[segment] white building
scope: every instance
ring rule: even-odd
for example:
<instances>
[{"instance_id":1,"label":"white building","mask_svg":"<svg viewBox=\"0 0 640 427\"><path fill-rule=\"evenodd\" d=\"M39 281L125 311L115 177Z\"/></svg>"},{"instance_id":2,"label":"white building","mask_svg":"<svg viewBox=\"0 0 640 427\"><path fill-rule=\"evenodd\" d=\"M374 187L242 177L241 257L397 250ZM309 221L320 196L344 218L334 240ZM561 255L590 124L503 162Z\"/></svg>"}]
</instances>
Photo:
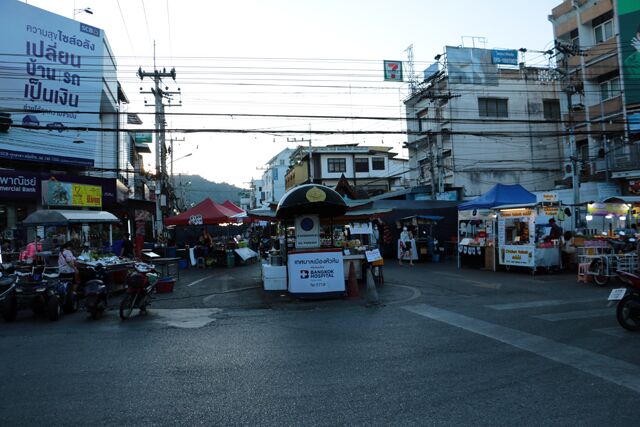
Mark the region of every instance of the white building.
<instances>
[{"instance_id":1,"label":"white building","mask_svg":"<svg viewBox=\"0 0 640 427\"><path fill-rule=\"evenodd\" d=\"M544 81L540 78L547 70L540 68L517 66L517 51L498 51L506 54L510 67L494 63L495 51L484 49L456 48L446 47L444 68L433 66L425 74L426 79L405 102L407 119L410 178L413 186L424 186L434 199L441 194L456 191L458 199L469 199L483 194L497 183L522 185L530 191L553 190L556 180L562 180L562 131L560 111L560 94L557 83Z\"/></svg>"},{"instance_id":2,"label":"white building","mask_svg":"<svg viewBox=\"0 0 640 427\"><path fill-rule=\"evenodd\" d=\"M262 176L263 189L265 201L277 203L285 192L285 177L290 164L290 157L294 150L295 149L288 148L283 150L267 162L265 171Z\"/></svg>"},{"instance_id":3,"label":"white building","mask_svg":"<svg viewBox=\"0 0 640 427\"><path fill-rule=\"evenodd\" d=\"M377 146L360 146L356 144L347 144L343 145L331 145L323 147L312 147L311 154L308 147L299 146L291 155L292 166L287 175L286 189L306 183L318 183L334 188L342 176L346 178L351 186L357 191L372 196L403 188L408 182L408 160L396 158L397 154L390 151L391 147Z\"/></svg>"}]
</instances>

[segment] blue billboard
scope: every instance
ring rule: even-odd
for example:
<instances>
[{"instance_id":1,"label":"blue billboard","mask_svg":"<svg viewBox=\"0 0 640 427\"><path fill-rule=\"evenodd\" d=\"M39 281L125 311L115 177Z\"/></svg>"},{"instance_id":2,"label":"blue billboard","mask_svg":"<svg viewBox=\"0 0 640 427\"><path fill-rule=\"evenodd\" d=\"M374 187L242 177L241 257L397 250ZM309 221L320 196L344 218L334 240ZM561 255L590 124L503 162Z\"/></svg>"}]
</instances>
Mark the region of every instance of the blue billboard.
<instances>
[{"instance_id":1,"label":"blue billboard","mask_svg":"<svg viewBox=\"0 0 640 427\"><path fill-rule=\"evenodd\" d=\"M501 50L493 49L491 53L492 64L501 65L518 65L518 50Z\"/></svg>"}]
</instances>

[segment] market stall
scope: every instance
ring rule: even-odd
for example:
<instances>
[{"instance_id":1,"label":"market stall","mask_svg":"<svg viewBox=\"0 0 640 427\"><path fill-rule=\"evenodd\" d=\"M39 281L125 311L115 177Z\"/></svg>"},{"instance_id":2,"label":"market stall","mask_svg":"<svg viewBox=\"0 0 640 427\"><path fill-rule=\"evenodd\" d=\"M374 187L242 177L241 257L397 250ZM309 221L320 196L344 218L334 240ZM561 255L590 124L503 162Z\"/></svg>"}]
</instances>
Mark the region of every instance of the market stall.
<instances>
[{"instance_id":1,"label":"market stall","mask_svg":"<svg viewBox=\"0 0 640 427\"><path fill-rule=\"evenodd\" d=\"M561 267L560 238L551 239L552 234L549 220L554 217L549 215L548 208L557 213L557 209L537 203L527 204L497 206L493 208L497 213L497 224L499 263L507 268L514 267L522 267L531 268L534 274L538 268L545 268L549 270Z\"/></svg>"},{"instance_id":2,"label":"market stall","mask_svg":"<svg viewBox=\"0 0 640 427\"><path fill-rule=\"evenodd\" d=\"M465 266L495 270L496 265L495 258L495 246L496 212L490 209L494 206L516 204L536 203L536 196L517 184L512 185L496 184L492 189L475 199L462 203L458 207L458 268Z\"/></svg>"},{"instance_id":3,"label":"market stall","mask_svg":"<svg viewBox=\"0 0 640 427\"><path fill-rule=\"evenodd\" d=\"M413 238L410 242L412 247L411 256L412 261L424 261L426 260L439 261L440 253L438 242L435 237L434 228L440 220L444 219L444 216L422 215L415 215L399 219L401 226L406 227L411 231ZM401 251L400 239L398 239L397 246L397 255L399 260Z\"/></svg>"},{"instance_id":4,"label":"market stall","mask_svg":"<svg viewBox=\"0 0 640 427\"><path fill-rule=\"evenodd\" d=\"M606 235L611 237L628 234L634 224L638 227L640 220L640 196L617 196L604 199L602 202L590 203L587 206L587 213L586 217L587 225L587 235Z\"/></svg>"}]
</instances>

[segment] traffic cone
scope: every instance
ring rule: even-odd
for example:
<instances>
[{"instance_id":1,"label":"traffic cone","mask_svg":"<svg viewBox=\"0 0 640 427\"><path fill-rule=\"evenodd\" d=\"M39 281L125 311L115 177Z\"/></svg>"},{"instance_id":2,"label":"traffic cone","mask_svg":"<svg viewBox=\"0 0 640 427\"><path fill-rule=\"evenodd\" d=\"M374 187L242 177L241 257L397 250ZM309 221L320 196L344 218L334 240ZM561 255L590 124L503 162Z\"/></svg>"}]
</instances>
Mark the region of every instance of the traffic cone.
<instances>
[{"instance_id":1,"label":"traffic cone","mask_svg":"<svg viewBox=\"0 0 640 427\"><path fill-rule=\"evenodd\" d=\"M356 275L355 266L352 260L349 264L348 283L347 292L348 298L352 299L359 298L359 290Z\"/></svg>"},{"instance_id":2,"label":"traffic cone","mask_svg":"<svg viewBox=\"0 0 640 427\"><path fill-rule=\"evenodd\" d=\"M379 305L380 303L379 298L376 287L371 270L372 269L367 269L366 280L367 301L367 305Z\"/></svg>"}]
</instances>

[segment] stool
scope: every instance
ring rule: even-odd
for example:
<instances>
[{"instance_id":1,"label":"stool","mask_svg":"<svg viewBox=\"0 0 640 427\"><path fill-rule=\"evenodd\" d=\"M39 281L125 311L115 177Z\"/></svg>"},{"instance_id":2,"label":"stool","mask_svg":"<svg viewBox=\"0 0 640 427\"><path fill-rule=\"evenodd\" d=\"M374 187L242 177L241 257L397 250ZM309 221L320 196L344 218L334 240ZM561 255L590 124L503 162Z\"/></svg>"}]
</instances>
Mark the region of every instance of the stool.
<instances>
[{"instance_id":1,"label":"stool","mask_svg":"<svg viewBox=\"0 0 640 427\"><path fill-rule=\"evenodd\" d=\"M578 282L588 283L591 282L591 276L589 273L589 269L590 263L579 263L578 266L578 274L577 278Z\"/></svg>"},{"instance_id":2,"label":"stool","mask_svg":"<svg viewBox=\"0 0 640 427\"><path fill-rule=\"evenodd\" d=\"M205 258L203 257L199 257L197 258L197 262L196 264L197 268L205 268L206 266L205 262Z\"/></svg>"}]
</instances>

